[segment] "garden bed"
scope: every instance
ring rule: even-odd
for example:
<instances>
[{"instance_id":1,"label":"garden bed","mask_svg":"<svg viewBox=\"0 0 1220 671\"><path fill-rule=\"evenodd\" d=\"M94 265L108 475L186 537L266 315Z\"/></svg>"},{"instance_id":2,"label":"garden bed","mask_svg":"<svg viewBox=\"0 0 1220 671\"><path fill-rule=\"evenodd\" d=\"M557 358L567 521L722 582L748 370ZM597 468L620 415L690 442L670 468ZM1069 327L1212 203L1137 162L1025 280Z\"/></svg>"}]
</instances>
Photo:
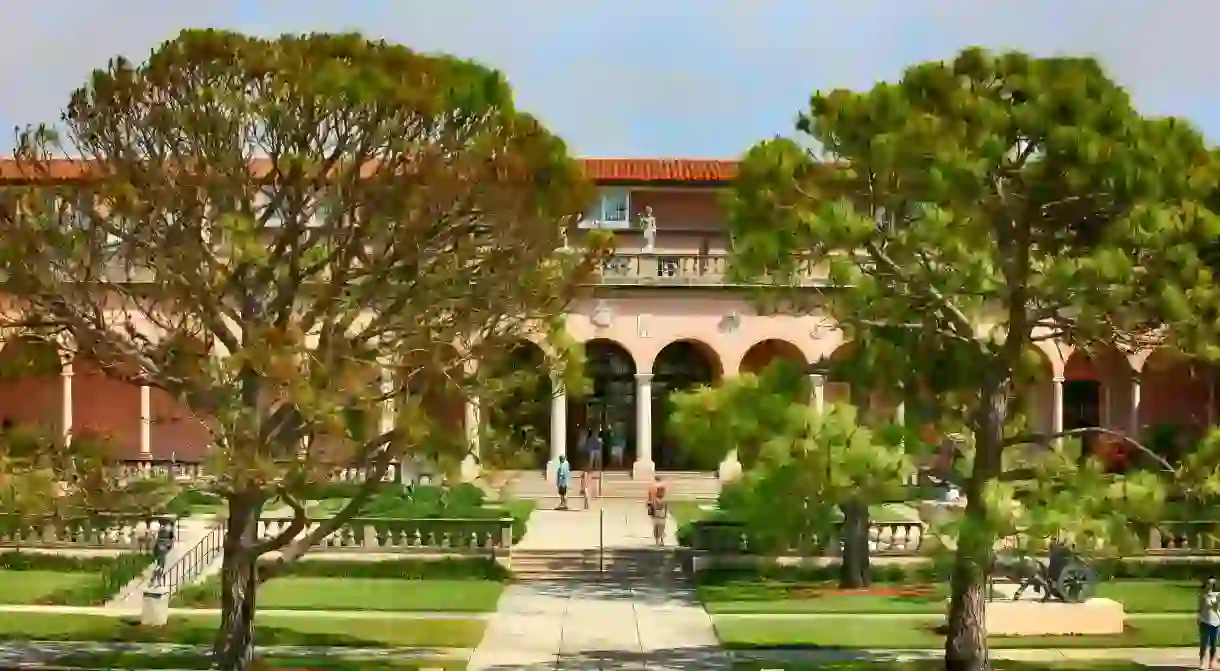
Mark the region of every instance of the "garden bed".
<instances>
[{"instance_id":1,"label":"garden bed","mask_svg":"<svg viewBox=\"0 0 1220 671\"><path fill-rule=\"evenodd\" d=\"M78 606L100 606L114 596L125 586L145 571L153 562L150 554L132 553L111 557L80 557L38 552L11 552L0 553L0 603Z\"/></svg>"},{"instance_id":2,"label":"garden bed","mask_svg":"<svg viewBox=\"0 0 1220 671\"><path fill-rule=\"evenodd\" d=\"M500 565L489 559L472 559L361 561L304 560L290 565L285 572L261 585L258 596L260 607L268 609L301 610L354 610L411 612L434 611L479 613L493 610L510 576ZM216 575L201 583L187 587L173 598L172 606L190 608L218 608L220 603L220 579Z\"/></svg>"},{"instance_id":3,"label":"garden bed","mask_svg":"<svg viewBox=\"0 0 1220 671\"><path fill-rule=\"evenodd\" d=\"M432 619L308 617L281 617L256 615L258 645L265 646L354 647L373 648L475 648L482 637L486 623L476 619ZM165 628L149 628L127 618L45 612L36 612L0 619L0 641L65 641L143 643L167 643L208 646L214 641L220 616L205 615L173 616Z\"/></svg>"}]
</instances>

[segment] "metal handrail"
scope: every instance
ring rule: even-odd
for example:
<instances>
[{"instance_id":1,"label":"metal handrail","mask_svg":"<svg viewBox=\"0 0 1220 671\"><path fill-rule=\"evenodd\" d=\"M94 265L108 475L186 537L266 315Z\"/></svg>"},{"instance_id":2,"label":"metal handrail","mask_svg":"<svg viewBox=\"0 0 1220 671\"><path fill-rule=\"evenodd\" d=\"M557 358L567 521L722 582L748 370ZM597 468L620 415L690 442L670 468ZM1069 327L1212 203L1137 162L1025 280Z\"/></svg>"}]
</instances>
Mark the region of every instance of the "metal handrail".
<instances>
[{"instance_id":1,"label":"metal handrail","mask_svg":"<svg viewBox=\"0 0 1220 671\"><path fill-rule=\"evenodd\" d=\"M173 594L181 587L188 584L207 568L223 551L224 539L227 529L227 520L222 520L219 525L214 527L189 550L172 565L163 569L156 568L150 583L153 588L163 588L168 593Z\"/></svg>"}]
</instances>

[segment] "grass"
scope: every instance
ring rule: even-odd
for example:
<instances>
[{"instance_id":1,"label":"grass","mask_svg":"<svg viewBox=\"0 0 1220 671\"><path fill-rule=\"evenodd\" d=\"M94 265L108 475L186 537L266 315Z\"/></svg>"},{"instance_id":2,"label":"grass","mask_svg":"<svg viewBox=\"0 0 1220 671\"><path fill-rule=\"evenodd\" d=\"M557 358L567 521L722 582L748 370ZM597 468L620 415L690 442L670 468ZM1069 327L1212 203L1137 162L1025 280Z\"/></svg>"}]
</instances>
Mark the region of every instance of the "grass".
<instances>
[{"instance_id":1,"label":"grass","mask_svg":"<svg viewBox=\"0 0 1220 671\"><path fill-rule=\"evenodd\" d=\"M720 616L714 618L715 627L722 644L727 648L739 649L762 648L851 648L930 649L944 646L944 636L936 631L939 619L924 617L896 617L883 619L843 616L833 616L804 619L782 618L739 618ZM1103 636L1097 635L1029 637L989 637L989 644L996 648L1072 648L1171 647L1193 646L1197 644L1197 632L1191 616L1184 615L1180 618L1128 618L1127 629L1123 634Z\"/></svg>"},{"instance_id":2,"label":"grass","mask_svg":"<svg viewBox=\"0 0 1220 671\"><path fill-rule=\"evenodd\" d=\"M420 611L489 612L494 610L504 587L502 583L483 580L408 580L388 578L340 578L292 576L272 579L259 588L259 606L266 609L315 610Z\"/></svg>"},{"instance_id":3,"label":"grass","mask_svg":"<svg viewBox=\"0 0 1220 671\"><path fill-rule=\"evenodd\" d=\"M478 646L486 624L477 620L409 620L386 618L347 619L328 617L292 617L256 616L259 645L292 645L297 646L471 648ZM0 619L0 640L151 642L210 645L214 638L219 621L218 616L174 616L164 629L145 628L122 618L101 616L41 612Z\"/></svg>"},{"instance_id":4,"label":"grass","mask_svg":"<svg viewBox=\"0 0 1220 671\"><path fill-rule=\"evenodd\" d=\"M868 590L838 590L833 583L806 583L779 581L753 580L699 585L698 594L709 612L715 614L752 613L838 613L847 614L885 613L904 614L943 613L949 593L948 585L944 583L921 585L890 583L877 583ZM1185 581L1121 580L1100 583L1097 596L1122 602L1127 613L1193 613L1196 607L1197 589L1196 583Z\"/></svg>"},{"instance_id":5,"label":"grass","mask_svg":"<svg viewBox=\"0 0 1220 671\"><path fill-rule=\"evenodd\" d=\"M739 662L732 665L733 671L830 671L943 671L945 664L943 660L939 659L900 661L849 661L812 664L786 664L775 662ZM1005 660L997 665L1005 671L1148 671L1149 667L1131 662L1119 661L1080 661L1074 660L1058 662L1029 663Z\"/></svg>"},{"instance_id":6,"label":"grass","mask_svg":"<svg viewBox=\"0 0 1220 671\"><path fill-rule=\"evenodd\" d=\"M446 671L455 671L466 667L466 661L447 659L419 659L401 660L390 658L368 659L345 659L341 657L297 656L288 657L274 656L260 657L256 659L262 666L255 668L286 669L307 669L314 671L421 671L425 669L442 669ZM57 656L50 660L55 666L84 669L172 669L186 671L212 669L211 660L207 655L192 653L152 654L136 652L116 652L112 653L86 653Z\"/></svg>"},{"instance_id":7,"label":"grass","mask_svg":"<svg viewBox=\"0 0 1220 671\"><path fill-rule=\"evenodd\" d=\"M96 574L80 572L68 572L41 570L0 570L0 603L11 604L31 604L40 602L57 593L81 588L97 579Z\"/></svg>"}]
</instances>

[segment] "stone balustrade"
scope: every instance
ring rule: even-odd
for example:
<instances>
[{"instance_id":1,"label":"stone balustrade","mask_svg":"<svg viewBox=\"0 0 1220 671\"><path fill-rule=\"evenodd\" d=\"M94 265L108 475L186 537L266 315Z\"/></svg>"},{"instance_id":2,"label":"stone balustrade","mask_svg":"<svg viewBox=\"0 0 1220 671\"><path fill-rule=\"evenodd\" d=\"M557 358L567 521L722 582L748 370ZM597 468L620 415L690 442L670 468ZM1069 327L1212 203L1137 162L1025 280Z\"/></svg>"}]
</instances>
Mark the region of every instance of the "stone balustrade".
<instances>
[{"instance_id":1,"label":"stone balustrade","mask_svg":"<svg viewBox=\"0 0 1220 671\"><path fill-rule=\"evenodd\" d=\"M431 518L409 519L381 518L354 518L344 523L314 546L314 551L389 553L429 552L444 551L448 553L493 553L508 550L512 545L513 519L507 518ZM259 520L259 534L261 538L273 538L291 525L291 518L265 517ZM318 518L310 520L304 533L308 533L327 519Z\"/></svg>"},{"instance_id":2,"label":"stone balustrade","mask_svg":"<svg viewBox=\"0 0 1220 671\"><path fill-rule=\"evenodd\" d=\"M734 554L739 553L751 554L758 553L758 549L754 547L745 525L736 522L720 521L704 521L692 523L689 543L693 549L716 553ZM918 554L924 547L926 526L919 522L871 522L869 529L869 548L873 555L905 555ZM825 548L829 545L832 553L837 552L833 542L827 543L811 537L804 545L814 548Z\"/></svg>"},{"instance_id":3,"label":"stone balustrade","mask_svg":"<svg viewBox=\"0 0 1220 671\"><path fill-rule=\"evenodd\" d=\"M728 256L724 254L711 254L656 252L620 252L612 255L603 261L598 284L607 285L713 286L732 284L728 277ZM826 281L827 271L810 263L802 266L798 274L803 285L818 286Z\"/></svg>"},{"instance_id":4,"label":"stone balustrade","mask_svg":"<svg viewBox=\"0 0 1220 671\"><path fill-rule=\"evenodd\" d=\"M140 551L148 551L165 519L174 526L177 533L177 519L146 515L128 515L108 514L72 519L35 519L11 515L0 515L0 548L28 548L94 550L98 549Z\"/></svg>"},{"instance_id":5,"label":"stone balustrade","mask_svg":"<svg viewBox=\"0 0 1220 671\"><path fill-rule=\"evenodd\" d=\"M165 461L139 460L130 460L122 463L119 467L119 474L121 478L130 479L167 478L183 481L192 481L200 479L204 474L203 464Z\"/></svg>"}]
</instances>

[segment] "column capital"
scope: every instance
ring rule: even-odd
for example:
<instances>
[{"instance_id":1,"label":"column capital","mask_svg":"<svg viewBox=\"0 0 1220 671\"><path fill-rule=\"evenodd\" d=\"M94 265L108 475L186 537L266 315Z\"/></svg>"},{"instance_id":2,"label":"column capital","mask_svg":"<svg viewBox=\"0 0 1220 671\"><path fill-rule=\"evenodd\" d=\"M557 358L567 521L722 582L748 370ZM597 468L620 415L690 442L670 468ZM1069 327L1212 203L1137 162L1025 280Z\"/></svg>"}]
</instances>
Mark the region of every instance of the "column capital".
<instances>
[{"instance_id":1,"label":"column capital","mask_svg":"<svg viewBox=\"0 0 1220 671\"><path fill-rule=\"evenodd\" d=\"M636 373L634 377L637 383L644 383L651 382L653 375L652 373Z\"/></svg>"},{"instance_id":2,"label":"column capital","mask_svg":"<svg viewBox=\"0 0 1220 671\"><path fill-rule=\"evenodd\" d=\"M1056 376L1051 380L1056 384L1062 384L1065 382L1065 378L1062 376Z\"/></svg>"}]
</instances>

